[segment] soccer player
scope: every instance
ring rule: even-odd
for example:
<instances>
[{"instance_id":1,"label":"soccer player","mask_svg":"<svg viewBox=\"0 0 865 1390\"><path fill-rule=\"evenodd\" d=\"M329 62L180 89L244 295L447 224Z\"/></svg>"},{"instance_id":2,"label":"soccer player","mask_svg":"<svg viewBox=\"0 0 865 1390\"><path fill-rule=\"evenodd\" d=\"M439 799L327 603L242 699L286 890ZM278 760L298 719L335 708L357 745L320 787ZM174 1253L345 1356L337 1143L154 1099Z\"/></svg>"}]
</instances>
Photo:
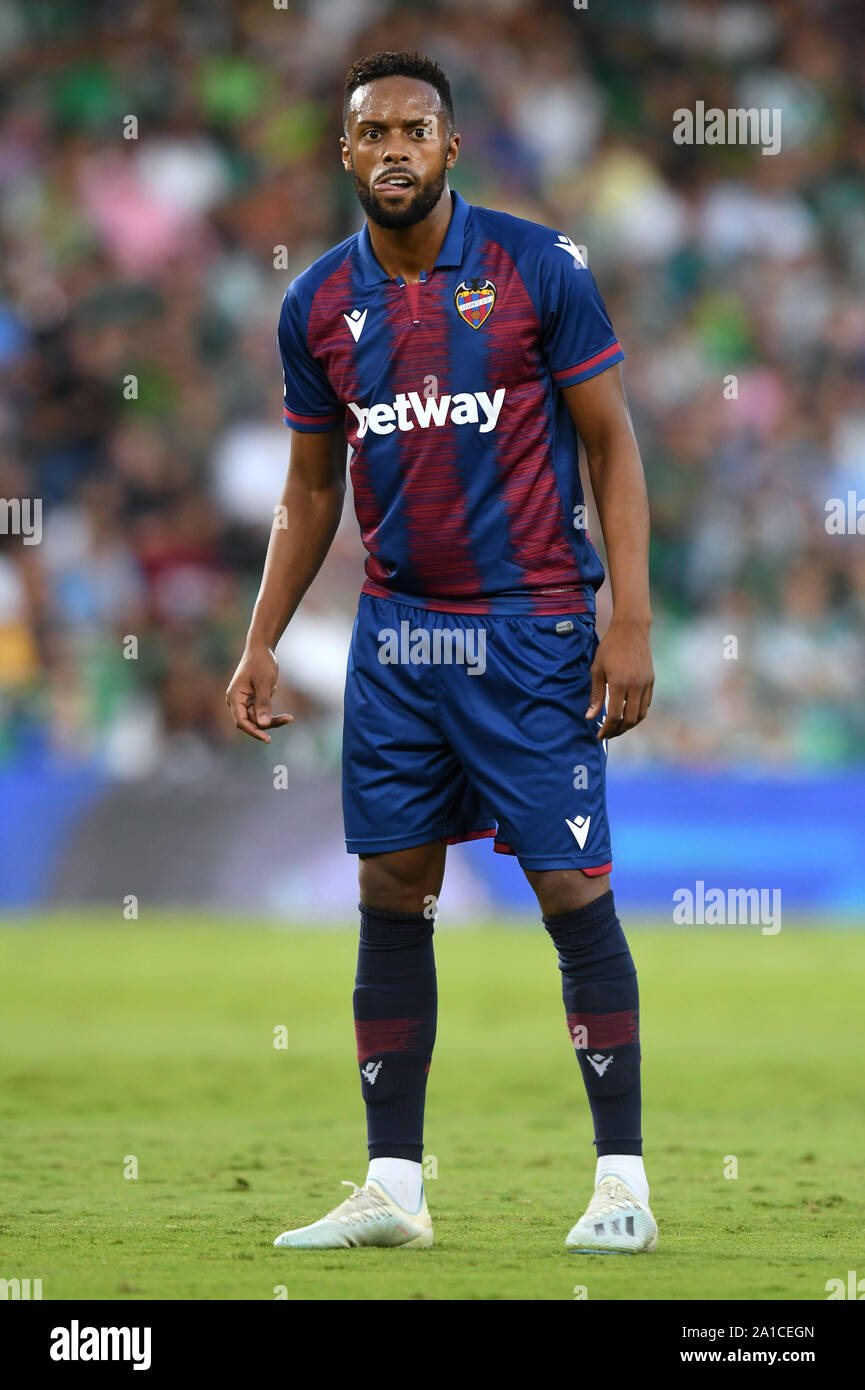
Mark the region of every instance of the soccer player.
<instances>
[{"instance_id":1,"label":"soccer player","mask_svg":"<svg viewBox=\"0 0 865 1390\"><path fill-rule=\"evenodd\" d=\"M363 229L322 256L290 284L277 330L285 374L285 419L293 434L280 525L274 525L244 653L226 695L238 730L265 742L293 716L271 712L279 672L273 650L328 552L342 512L347 436L355 505L367 556L345 683L343 801L347 850L359 854L360 932L353 1010L370 1161L366 1183L322 1219L276 1238L277 1247L429 1246L434 1238L422 1178L424 1101L436 1030L437 995L432 923L449 843L489 836L496 850L518 856L557 952L567 1021L591 1107L597 1154L594 1194L565 1241L571 1251L641 1252L655 1249L657 1234L642 1157L638 990L634 964L614 906L605 788L606 743L644 720L652 695L646 487L618 366L624 358L591 273L567 234L465 202L447 183L460 151L448 81L436 63L418 54L381 52L355 63L346 77L342 158L366 215ZM593 601L604 570L587 533L578 464L578 433L584 442L608 558L615 612L604 638L596 638Z\"/></svg>"}]
</instances>

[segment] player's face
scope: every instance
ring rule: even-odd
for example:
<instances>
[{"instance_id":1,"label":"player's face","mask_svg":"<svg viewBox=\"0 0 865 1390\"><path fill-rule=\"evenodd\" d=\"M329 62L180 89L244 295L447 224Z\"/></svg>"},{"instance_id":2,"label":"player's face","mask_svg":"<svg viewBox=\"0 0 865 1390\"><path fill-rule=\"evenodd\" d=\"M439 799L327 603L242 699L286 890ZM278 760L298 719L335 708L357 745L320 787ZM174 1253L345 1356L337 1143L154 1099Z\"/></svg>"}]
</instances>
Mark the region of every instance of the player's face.
<instances>
[{"instance_id":1,"label":"player's face","mask_svg":"<svg viewBox=\"0 0 865 1390\"><path fill-rule=\"evenodd\" d=\"M442 109L439 93L427 83L407 77L378 78L353 92L346 123L346 136L341 139L344 168L353 173L357 195L367 215L381 227L398 228L411 226L425 219L439 202L444 190L447 172L457 160L460 136L449 133L446 113Z\"/></svg>"}]
</instances>

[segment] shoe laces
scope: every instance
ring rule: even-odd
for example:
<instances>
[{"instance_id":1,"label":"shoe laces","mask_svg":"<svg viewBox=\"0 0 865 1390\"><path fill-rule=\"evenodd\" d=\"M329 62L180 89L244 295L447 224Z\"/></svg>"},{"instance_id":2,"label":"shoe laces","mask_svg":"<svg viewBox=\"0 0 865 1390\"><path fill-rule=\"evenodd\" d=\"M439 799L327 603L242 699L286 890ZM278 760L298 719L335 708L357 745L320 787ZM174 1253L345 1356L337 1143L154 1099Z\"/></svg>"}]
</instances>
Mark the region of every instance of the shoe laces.
<instances>
[{"instance_id":1,"label":"shoe laces","mask_svg":"<svg viewBox=\"0 0 865 1390\"><path fill-rule=\"evenodd\" d=\"M354 1190L339 1206L329 1213L327 1218L343 1221L351 1221L367 1215L372 1211L378 1213L390 1211L388 1203L378 1191L366 1185L360 1186L350 1180L342 1180L340 1185L349 1186Z\"/></svg>"},{"instance_id":2,"label":"shoe laces","mask_svg":"<svg viewBox=\"0 0 865 1390\"><path fill-rule=\"evenodd\" d=\"M636 1195L632 1193L620 1179L611 1174L601 1180L584 1214L585 1218L610 1214L616 1210L622 1210L635 1205Z\"/></svg>"}]
</instances>

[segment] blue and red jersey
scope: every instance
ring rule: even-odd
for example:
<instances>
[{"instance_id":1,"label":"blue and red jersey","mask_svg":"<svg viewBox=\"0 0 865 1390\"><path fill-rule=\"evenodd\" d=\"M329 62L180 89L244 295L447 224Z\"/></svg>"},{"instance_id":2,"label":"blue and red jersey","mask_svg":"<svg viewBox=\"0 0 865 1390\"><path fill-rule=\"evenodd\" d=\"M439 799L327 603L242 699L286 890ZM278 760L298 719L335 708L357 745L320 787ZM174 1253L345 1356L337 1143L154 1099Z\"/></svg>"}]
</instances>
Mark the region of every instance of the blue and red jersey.
<instances>
[{"instance_id":1,"label":"blue and red jersey","mask_svg":"<svg viewBox=\"0 0 865 1390\"><path fill-rule=\"evenodd\" d=\"M467 203L456 192L447 235L434 267L413 285L387 275L373 253L367 227L325 254L291 283L283 303L277 335L285 371L285 423L299 431L328 431L344 425L352 451L351 474L356 512L367 554L364 593L399 599L432 610L471 613L591 613L604 570L584 526L577 437L560 388L589 379L624 359L593 277L570 238L532 222Z\"/></svg>"}]
</instances>

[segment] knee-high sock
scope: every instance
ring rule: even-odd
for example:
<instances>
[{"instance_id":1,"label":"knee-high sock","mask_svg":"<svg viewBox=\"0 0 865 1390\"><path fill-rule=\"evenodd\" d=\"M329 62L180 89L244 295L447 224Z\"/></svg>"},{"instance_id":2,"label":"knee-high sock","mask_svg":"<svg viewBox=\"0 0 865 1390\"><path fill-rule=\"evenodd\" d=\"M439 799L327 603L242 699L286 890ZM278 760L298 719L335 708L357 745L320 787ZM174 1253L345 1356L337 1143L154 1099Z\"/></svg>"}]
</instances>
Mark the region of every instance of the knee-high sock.
<instances>
[{"instance_id":1,"label":"knee-high sock","mask_svg":"<svg viewBox=\"0 0 865 1390\"><path fill-rule=\"evenodd\" d=\"M543 919L558 951L567 1024L577 1055L593 1115L596 1154L642 1154L638 981L631 954L615 910L612 889L577 911Z\"/></svg>"},{"instance_id":2,"label":"knee-high sock","mask_svg":"<svg viewBox=\"0 0 865 1390\"><path fill-rule=\"evenodd\" d=\"M394 913L361 906L361 926L355 987L353 998L358 1061L367 1116L369 1158L392 1157L421 1162L423 1153L423 1121L427 1079L436 1035L437 987L433 943L433 922L420 913Z\"/></svg>"}]
</instances>

